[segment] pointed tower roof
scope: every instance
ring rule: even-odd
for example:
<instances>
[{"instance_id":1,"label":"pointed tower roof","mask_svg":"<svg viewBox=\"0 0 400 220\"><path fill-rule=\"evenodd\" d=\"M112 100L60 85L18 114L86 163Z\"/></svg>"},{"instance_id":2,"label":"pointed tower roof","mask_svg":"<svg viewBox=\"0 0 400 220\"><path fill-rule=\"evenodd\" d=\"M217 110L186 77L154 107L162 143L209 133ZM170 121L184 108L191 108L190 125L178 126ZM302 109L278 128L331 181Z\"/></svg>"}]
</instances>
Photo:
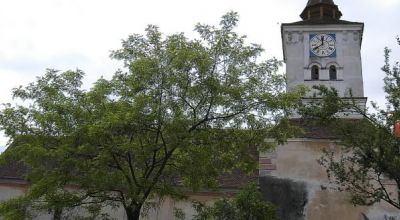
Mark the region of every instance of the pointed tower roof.
<instances>
[{"instance_id":1,"label":"pointed tower roof","mask_svg":"<svg viewBox=\"0 0 400 220\"><path fill-rule=\"evenodd\" d=\"M342 24L364 24L359 22L354 22L343 20L341 20L342 14L338 7L333 0L308 0L306 6L300 15L300 17L303 19L300 21L288 23L281 24L285 26L288 25L319 25Z\"/></svg>"},{"instance_id":2,"label":"pointed tower roof","mask_svg":"<svg viewBox=\"0 0 400 220\"><path fill-rule=\"evenodd\" d=\"M307 4L307 6L311 6L317 4L322 3L334 5L334 4L333 0L309 0Z\"/></svg>"},{"instance_id":3,"label":"pointed tower roof","mask_svg":"<svg viewBox=\"0 0 400 220\"><path fill-rule=\"evenodd\" d=\"M334 4L333 0L308 0L307 4L300 16L303 20L334 20L340 20L342 14L337 5Z\"/></svg>"}]
</instances>

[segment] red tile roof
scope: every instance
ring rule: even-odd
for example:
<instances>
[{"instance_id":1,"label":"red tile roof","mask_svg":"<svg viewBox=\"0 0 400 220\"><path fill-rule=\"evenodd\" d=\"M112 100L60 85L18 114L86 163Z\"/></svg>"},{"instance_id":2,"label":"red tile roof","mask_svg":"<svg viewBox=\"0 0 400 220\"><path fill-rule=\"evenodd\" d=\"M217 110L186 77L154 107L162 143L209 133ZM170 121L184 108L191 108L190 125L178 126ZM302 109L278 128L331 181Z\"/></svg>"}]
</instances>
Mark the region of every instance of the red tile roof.
<instances>
[{"instance_id":1,"label":"red tile roof","mask_svg":"<svg viewBox=\"0 0 400 220\"><path fill-rule=\"evenodd\" d=\"M26 166L20 162L7 162L9 163L1 164L0 167L0 179L19 180L23 180L26 178L24 178L26 174L27 170L26 171Z\"/></svg>"}]
</instances>

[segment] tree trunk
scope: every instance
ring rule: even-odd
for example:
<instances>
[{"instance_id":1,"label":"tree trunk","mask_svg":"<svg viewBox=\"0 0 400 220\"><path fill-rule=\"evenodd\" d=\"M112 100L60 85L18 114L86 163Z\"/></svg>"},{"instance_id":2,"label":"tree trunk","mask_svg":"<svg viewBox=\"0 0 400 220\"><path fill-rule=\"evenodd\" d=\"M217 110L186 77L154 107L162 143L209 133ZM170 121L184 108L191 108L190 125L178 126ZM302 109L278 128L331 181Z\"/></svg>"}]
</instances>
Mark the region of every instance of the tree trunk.
<instances>
[{"instance_id":1,"label":"tree trunk","mask_svg":"<svg viewBox=\"0 0 400 220\"><path fill-rule=\"evenodd\" d=\"M60 208L55 208L53 216L53 220L61 220L62 214L62 209Z\"/></svg>"},{"instance_id":2,"label":"tree trunk","mask_svg":"<svg viewBox=\"0 0 400 220\"><path fill-rule=\"evenodd\" d=\"M134 207L125 207L126 214L127 216L127 220L139 220L140 218L140 216L141 206L136 206Z\"/></svg>"}]
</instances>

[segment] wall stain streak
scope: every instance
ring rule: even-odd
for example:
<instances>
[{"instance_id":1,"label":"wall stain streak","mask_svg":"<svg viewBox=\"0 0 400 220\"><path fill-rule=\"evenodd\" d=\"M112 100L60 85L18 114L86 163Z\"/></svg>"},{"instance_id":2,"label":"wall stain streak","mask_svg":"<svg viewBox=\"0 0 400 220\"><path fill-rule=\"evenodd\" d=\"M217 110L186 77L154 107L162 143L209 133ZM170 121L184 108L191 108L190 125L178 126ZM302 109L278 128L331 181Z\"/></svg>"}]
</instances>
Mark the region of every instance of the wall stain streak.
<instances>
[{"instance_id":1,"label":"wall stain streak","mask_svg":"<svg viewBox=\"0 0 400 220\"><path fill-rule=\"evenodd\" d=\"M308 201L308 196L306 184L302 182L296 182L292 180L288 179L281 179L271 176L264 176L259 178L260 188L265 200L272 202L277 208L279 217L285 220L305 220L305 207Z\"/></svg>"}]
</instances>

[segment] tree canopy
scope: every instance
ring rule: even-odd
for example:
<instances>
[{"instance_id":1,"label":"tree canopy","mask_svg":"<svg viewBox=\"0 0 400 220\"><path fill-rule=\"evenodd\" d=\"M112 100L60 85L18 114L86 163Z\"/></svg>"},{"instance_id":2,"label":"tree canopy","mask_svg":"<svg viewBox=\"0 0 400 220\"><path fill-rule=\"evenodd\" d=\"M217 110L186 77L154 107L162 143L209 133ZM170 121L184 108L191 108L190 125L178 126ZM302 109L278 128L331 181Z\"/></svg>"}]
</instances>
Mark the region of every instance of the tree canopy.
<instances>
[{"instance_id":1,"label":"tree canopy","mask_svg":"<svg viewBox=\"0 0 400 220\"><path fill-rule=\"evenodd\" d=\"M372 110L361 108L355 100L347 100L340 98L335 90L324 87L317 87L318 93L321 97L322 103L313 103L300 109L304 117L309 120L314 118L313 122L320 123L329 128L337 139L337 143L341 146L340 153L330 150L326 150L320 162L324 165L332 182L337 185L337 189L347 191L351 194L353 203L357 205L371 205L377 202L385 201L394 207L400 210L400 204L398 199L400 196L400 191L393 191L391 185L395 185L399 190L400 184L400 140L394 133L394 126L396 121L400 119L400 67L398 61L391 66L390 57L391 49L385 48L384 53L385 61L382 70L385 74L384 83L384 90L386 94L386 109L379 108L375 103L372 103ZM343 119L339 113L342 112L348 112L349 109L363 118L356 120ZM399 38L398 42L400 46Z\"/></svg>"},{"instance_id":2,"label":"tree canopy","mask_svg":"<svg viewBox=\"0 0 400 220\"><path fill-rule=\"evenodd\" d=\"M31 184L27 194L4 203L0 208L1 213L11 219L17 219L28 216L29 211L52 210L55 219L62 219L75 207L86 209L93 218L107 218L102 211L103 206L119 206L124 208L129 219L138 219L151 205L152 198L167 196L178 198L185 194L182 189L216 188L218 175L238 168L246 172L253 172L256 165L255 158L251 154L250 146L265 149L271 147L264 138L273 138L280 144L297 131L288 124L287 115L301 97L301 91L285 92L285 77L277 72L280 63L277 59L261 60L260 56L263 51L260 45L244 43L246 38L233 31L239 19L237 13L231 12L223 16L218 27L199 24L194 27L200 37L196 39L187 39L183 33L164 36L156 26L149 25L144 35L135 34L122 41L122 48L112 52L111 57L124 63L125 69L117 71L111 79L99 78L89 90L82 89L84 73L80 70L62 72L49 70L28 86L14 89L13 96L18 102L6 105L0 113L0 127L10 139L7 151L1 155L1 160L6 162L12 160L21 162L29 168L26 178Z\"/></svg>"}]
</instances>

